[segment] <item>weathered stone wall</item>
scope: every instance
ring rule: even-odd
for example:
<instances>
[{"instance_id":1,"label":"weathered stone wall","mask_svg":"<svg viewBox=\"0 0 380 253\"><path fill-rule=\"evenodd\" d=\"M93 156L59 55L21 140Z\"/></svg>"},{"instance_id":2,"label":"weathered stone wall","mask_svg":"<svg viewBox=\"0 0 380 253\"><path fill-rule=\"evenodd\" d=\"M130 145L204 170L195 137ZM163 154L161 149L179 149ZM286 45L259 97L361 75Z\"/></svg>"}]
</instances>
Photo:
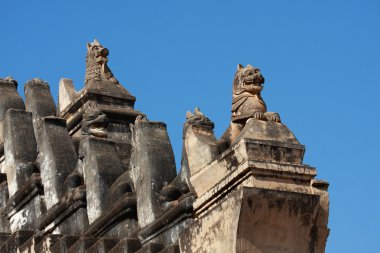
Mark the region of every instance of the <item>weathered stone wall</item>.
<instances>
[{"instance_id":1,"label":"weathered stone wall","mask_svg":"<svg viewBox=\"0 0 380 253\"><path fill-rule=\"evenodd\" d=\"M49 85L41 79L31 79L24 85L25 103L17 93L17 82L11 78L0 79L0 252L44 252L161 253L257 252L268 253L323 253L329 232L328 225L329 204L328 182L316 179L316 169L303 163L305 148L281 121L279 114L266 111L266 105L260 95L264 79L257 67L239 65L233 83L232 115L229 127L219 140L213 134L214 123L197 108L191 113L187 113L183 131L183 147L180 170L177 175L172 148L165 123L149 121L144 114L134 109L135 98L119 82L108 67L108 50L96 40L87 45L85 88L77 92L70 78L60 79L59 104L55 105Z\"/></svg>"}]
</instances>

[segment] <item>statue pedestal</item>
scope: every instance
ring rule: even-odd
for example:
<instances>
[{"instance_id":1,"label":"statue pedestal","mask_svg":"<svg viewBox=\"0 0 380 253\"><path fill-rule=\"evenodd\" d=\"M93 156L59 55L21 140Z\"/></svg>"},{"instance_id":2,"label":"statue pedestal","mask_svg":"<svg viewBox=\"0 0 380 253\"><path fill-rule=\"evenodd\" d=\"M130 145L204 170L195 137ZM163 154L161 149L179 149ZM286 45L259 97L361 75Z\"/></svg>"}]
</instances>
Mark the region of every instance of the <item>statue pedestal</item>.
<instances>
[{"instance_id":1,"label":"statue pedestal","mask_svg":"<svg viewBox=\"0 0 380 253\"><path fill-rule=\"evenodd\" d=\"M328 183L315 180L316 170L310 166L301 164L303 156L303 146L298 143L295 138L291 141L281 141L271 140L266 138L269 134L273 136L273 132L251 139L252 133L245 134L244 129L240 138L216 160L204 167L190 178L192 185L198 196L194 204L195 215L196 219L190 227L181 234L179 239L181 251L185 253L206 252L277 252L324 252L325 245L329 230L327 226L329 200L327 191ZM282 128L286 126L277 123L269 122L259 122L255 121L246 125L252 130L252 124L261 124L265 131L269 128Z\"/></svg>"}]
</instances>

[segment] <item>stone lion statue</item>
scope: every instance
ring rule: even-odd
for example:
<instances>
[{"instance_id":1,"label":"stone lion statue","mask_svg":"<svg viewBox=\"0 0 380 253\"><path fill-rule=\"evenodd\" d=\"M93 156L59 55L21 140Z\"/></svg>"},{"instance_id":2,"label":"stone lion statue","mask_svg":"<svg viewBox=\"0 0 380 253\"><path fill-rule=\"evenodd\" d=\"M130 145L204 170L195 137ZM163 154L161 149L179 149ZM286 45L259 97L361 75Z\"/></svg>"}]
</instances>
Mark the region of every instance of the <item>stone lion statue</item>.
<instances>
[{"instance_id":1,"label":"stone lion statue","mask_svg":"<svg viewBox=\"0 0 380 253\"><path fill-rule=\"evenodd\" d=\"M108 80L115 84L119 84L118 80L114 76L112 72L109 68L107 64L108 62L108 58L109 50L102 46L95 38L94 42L87 44L86 68L85 83L86 84L93 79L98 82L100 82L103 80Z\"/></svg>"},{"instance_id":2,"label":"stone lion statue","mask_svg":"<svg viewBox=\"0 0 380 253\"><path fill-rule=\"evenodd\" d=\"M249 64L245 67L239 64L233 80L233 91L231 124L221 138L221 143L226 142L228 147L236 138L244 127L248 119L254 118L258 120L281 122L279 114L274 112L267 112L267 108L265 103L261 96L261 92L263 89L263 85L265 80L259 69L254 67Z\"/></svg>"}]
</instances>

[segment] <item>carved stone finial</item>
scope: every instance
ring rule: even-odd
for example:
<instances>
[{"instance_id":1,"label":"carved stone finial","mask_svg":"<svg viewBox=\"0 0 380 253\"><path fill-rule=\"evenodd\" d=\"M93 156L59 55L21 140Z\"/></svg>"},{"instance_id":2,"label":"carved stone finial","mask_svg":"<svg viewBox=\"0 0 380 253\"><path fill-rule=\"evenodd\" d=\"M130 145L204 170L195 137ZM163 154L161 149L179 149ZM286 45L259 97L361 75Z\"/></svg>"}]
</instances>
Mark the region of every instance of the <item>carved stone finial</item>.
<instances>
[{"instance_id":1,"label":"carved stone finial","mask_svg":"<svg viewBox=\"0 0 380 253\"><path fill-rule=\"evenodd\" d=\"M83 115L82 127L81 131L82 135L92 135L96 137L105 138L107 137L107 117L98 107L95 103L90 103L86 109Z\"/></svg>"},{"instance_id":2,"label":"carved stone finial","mask_svg":"<svg viewBox=\"0 0 380 253\"><path fill-rule=\"evenodd\" d=\"M15 86L16 90L18 86L18 82L10 75L4 78L0 78L0 81L4 81L10 83L11 83Z\"/></svg>"},{"instance_id":3,"label":"carved stone finial","mask_svg":"<svg viewBox=\"0 0 380 253\"><path fill-rule=\"evenodd\" d=\"M191 113L189 110L186 114L186 121L184 125L183 134L183 139L186 131L188 127L191 126L198 126L207 127L213 129L214 127L214 123L200 111L199 107L197 107L194 109L194 113Z\"/></svg>"},{"instance_id":4,"label":"carved stone finial","mask_svg":"<svg viewBox=\"0 0 380 253\"><path fill-rule=\"evenodd\" d=\"M108 80L115 84L119 83L117 79L114 76L112 72L107 65L108 59L109 50L101 45L97 39L95 39L94 42L87 44L86 68L85 84L87 84L90 80L94 79L95 81L100 82L103 80Z\"/></svg>"}]
</instances>

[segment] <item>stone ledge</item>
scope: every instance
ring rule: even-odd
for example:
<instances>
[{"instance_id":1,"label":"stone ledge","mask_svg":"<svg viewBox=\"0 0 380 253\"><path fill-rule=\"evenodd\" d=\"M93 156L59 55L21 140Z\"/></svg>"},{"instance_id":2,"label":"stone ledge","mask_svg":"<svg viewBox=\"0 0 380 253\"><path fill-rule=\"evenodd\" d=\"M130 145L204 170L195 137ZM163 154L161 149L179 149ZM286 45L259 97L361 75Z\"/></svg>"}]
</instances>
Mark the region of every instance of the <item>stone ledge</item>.
<instances>
[{"instance_id":1,"label":"stone ledge","mask_svg":"<svg viewBox=\"0 0 380 253\"><path fill-rule=\"evenodd\" d=\"M96 237L104 235L110 228L122 220L127 219L125 218L131 217L136 218L136 197L132 194L127 193L126 196L117 202L102 215L93 222L89 227L83 234L84 236L91 237Z\"/></svg>"},{"instance_id":2,"label":"stone ledge","mask_svg":"<svg viewBox=\"0 0 380 253\"><path fill-rule=\"evenodd\" d=\"M43 195L43 186L41 180L40 174L38 173L34 173L14 195L10 198L6 207L4 208L3 212L7 217L8 219L14 215L16 213L25 205L34 198L37 194Z\"/></svg>"},{"instance_id":3,"label":"stone ledge","mask_svg":"<svg viewBox=\"0 0 380 253\"><path fill-rule=\"evenodd\" d=\"M276 189L283 187L281 183L276 182L272 184L268 183L266 187L259 183L259 180L255 181L255 177L266 177L270 179L279 178L279 173L281 174L281 178L285 180L291 180L295 179L307 182L303 185L297 185L297 190L311 193L310 184L311 180L316 176L316 171L313 167L298 165L289 165L270 163L263 161L247 161L236 169L230 172L216 184L207 189L203 189L203 194L196 199L194 206L195 211L198 215L216 203L227 194L240 185L253 187L258 186L261 188ZM287 192L292 190L291 184L287 184L288 185Z\"/></svg>"},{"instance_id":4,"label":"stone ledge","mask_svg":"<svg viewBox=\"0 0 380 253\"><path fill-rule=\"evenodd\" d=\"M46 215L43 216L39 223L39 229L44 231L44 233L48 233L53 231L60 223L77 210L82 207L86 208L86 191L85 187L78 187L73 190L69 193L62 199L56 204L47 211Z\"/></svg>"},{"instance_id":5,"label":"stone ledge","mask_svg":"<svg viewBox=\"0 0 380 253\"><path fill-rule=\"evenodd\" d=\"M178 204L167 211L161 216L152 223L145 227L140 230L138 234L141 241L143 243L147 242L158 234L163 232L165 230L169 229L174 226L182 220L188 218L192 216L194 197L192 196L187 196L178 203Z\"/></svg>"},{"instance_id":6,"label":"stone ledge","mask_svg":"<svg viewBox=\"0 0 380 253\"><path fill-rule=\"evenodd\" d=\"M306 180L310 180L316 176L316 169L306 165L302 165L298 163L278 162L265 159L259 159L263 157L253 155L251 151L251 144L263 142L245 138L241 140L226 151L221 154L219 158L202 168L190 178L191 183L199 197L200 197L213 187L232 175L241 173L245 168L253 168L256 175L266 175L274 177L299 179ZM302 151L303 145L271 142L274 145L281 145L288 148L297 148ZM239 171L234 173L234 172L239 169Z\"/></svg>"}]
</instances>

